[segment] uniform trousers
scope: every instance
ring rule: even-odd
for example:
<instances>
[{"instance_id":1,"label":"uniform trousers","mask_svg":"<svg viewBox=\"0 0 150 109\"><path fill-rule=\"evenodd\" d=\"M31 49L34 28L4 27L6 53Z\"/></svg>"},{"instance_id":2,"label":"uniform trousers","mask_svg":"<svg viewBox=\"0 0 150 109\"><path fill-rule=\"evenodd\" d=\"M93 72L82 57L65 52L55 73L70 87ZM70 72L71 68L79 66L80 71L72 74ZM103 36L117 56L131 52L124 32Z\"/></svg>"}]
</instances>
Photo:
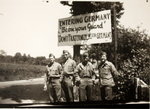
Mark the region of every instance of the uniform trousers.
<instances>
[{"instance_id":1,"label":"uniform trousers","mask_svg":"<svg viewBox=\"0 0 150 109\"><path fill-rule=\"evenodd\" d=\"M68 102L74 102L74 98L73 89L73 76L69 75L65 76L64 76L62 84L62 87L65 94L66 100Z\"/></svg>"},{"instance_id":2,"label":"uniform trousers","mask_svg":"<svg viewBox=\"0 0 150 109\"><path fill-rule=\"evenodd\" d=\"M81 78L79 86L79 101L87 101L85 100L90 101L92 101L92 95L93 89L92 91L93 87L93 82L91 78Z\"/></svg>"},{"instance_id":3,"label":"uniform trousers","mask_svg":"<svg viewBox=\"0 0 150 109\"><path fill-rule=\"evenodd\" d=\"M60 79L58 78L51 78L49 82L49 98L51 103L56 102L60 102L61 100L61 86Z\"/></svg>"},{"instance_id":4,"label":"uniform trousers","mask_svg":"<svg viewBox=\"0 0 150 109\"><path fill-rule=\"evenodd\" d=\"M113 95L112 88L111 86L101 86L100 89L101 97L102 101L108 100L112 100L113 99Z\"/></svg>"}]
</instances>

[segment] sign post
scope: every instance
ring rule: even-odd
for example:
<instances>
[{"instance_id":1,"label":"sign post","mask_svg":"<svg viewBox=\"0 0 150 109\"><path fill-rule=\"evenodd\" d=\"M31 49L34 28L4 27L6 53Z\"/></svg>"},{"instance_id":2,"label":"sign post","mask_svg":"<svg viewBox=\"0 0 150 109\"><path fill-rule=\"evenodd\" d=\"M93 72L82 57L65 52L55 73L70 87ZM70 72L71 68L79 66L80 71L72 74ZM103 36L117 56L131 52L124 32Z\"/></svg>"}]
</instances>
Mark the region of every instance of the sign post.
<instances>
[{"instance_id":1,"label":"sign post","mask_svg":"<svg viewBox=\"0 0 150 109\"><path fill-rule=\"evenodd\" d=\"M81 15L69 17L67 18L59 19L58 28L58 46L67 46L91 44L103 43L107 43L112 42L111 22L111 14L110 10L105 10L107 11L104 11L92 13Z\"/></svg>"},{"instance_id":2,"label":"sign post","mask_svg":"<svg viewBox=\"0 0 150 109\"><path fill-rule=\"evenodd\" d=\"M111 12L110 10L106 10L104 11L103 11L91 13L75 16L73 16L66 18L59 19L58 24L58 46L74 46L74 58L78 63L78 58L80 58L80 45L85 45L105 43L109 43L112 42L112 38L111 21Z\"/></svg>"},{"instance_id":3,"label":"sign post","mask_svg":"<svg viewBox=\"0 0 150 109\"><path fill-rule=\"evenodd\" d=\"M116 21L116 10L115 5L116 5L114 1L113 8L113 25L114 29L113 34L114 38L114 42L115 46L114 44L115 48L114 47L115 54L115 65L116 69L118 69L117 60L117 34Z\"/></svg>"}]
</instances>

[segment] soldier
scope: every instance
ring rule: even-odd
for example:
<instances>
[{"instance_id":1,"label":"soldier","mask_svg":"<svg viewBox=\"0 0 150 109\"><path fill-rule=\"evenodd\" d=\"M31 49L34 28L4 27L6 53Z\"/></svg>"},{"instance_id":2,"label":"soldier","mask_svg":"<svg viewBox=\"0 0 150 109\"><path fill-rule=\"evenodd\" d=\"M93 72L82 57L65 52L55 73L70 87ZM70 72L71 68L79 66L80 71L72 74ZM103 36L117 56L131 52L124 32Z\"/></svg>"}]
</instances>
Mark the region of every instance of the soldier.
<instances>
[{"instance_id":1,"label":"soldier","mask_svg":"<svg viewBox=\"0 0 150 109\"><path fill-rule=\"evenodd\" d=\"M74 71L76 66L76 62L70 58L70 54L67 50L63 50L63 55L65 59L65 62L63 64L63 76L62 87L64 91L66 97L66 101L69 102L74 102L73 87L73 81Z\"/></svg>"},{"instance_id":2,"label":"soldier","mask_svg":"<svg viewBox=\"0 0 150 109\"><path fill-rule=\"evenodd\" d=\"M95 58L97 58L95 53L92 53L90 57L90 62L92 63L96 77L95 80L95 84L93 86L93 97L97 98L94 100L101 100L100 93L99 94L100 90L98 87L99 87L99 77L98 64L99 64L98 59Z\"/></svg>"},{"instance_id":3,"label":"soldier","mask_svg":"<svg viewBox=\"0 0 150 109\"><path fill-rule=\"evenodd\" d=\"M99 68L99 73L100 87L101 91L99 92L101 92L101 96L102 100L112 100L113 98L112 91L112 87L115 86L114 77L113 75L119 76L120 75L117 71L115 67L111 62L107 61L107 54L104 52L103 51L100 55L100 58L101 62L98 68Z\"/></svg>"},{"instance_id":4,"label":"soldier","mask_svg":"<svg viewBox=\"0 0 150 109\"><path fill-rule=\"evenodd\" d=\"M96 72L96 77L98 78L99 77L98 64L98 60L96 60L96 55L97 54L93 53L92 54L90 57L90 61L92 64L94 68L95 74Z\"/></svg>"},{"instance_id":5,"label":"soldier","mask_svg":"<svg viewBox=\"0 0 150 109\"><path fill-rule=\"evenodd\" d=\"M93 84L95 80L95 74L93 66L91 62L89 62L89 54L86 52L84 52L82 56L82 62L77 65L75 72L76 81L79 83L79 101L86 101L86 99L87 97L87 101L91 101L93 100L92 98Z\"/></svg>"},{"instance_id":6,"label":"soldier","mask_svg":"<svg viewBox=\"0 0 150 109\"><path fill-rule=\"evenodd\" d=\"M51 103L56 102L60 102L61 100L61 85L62 75L61 77L62 73L62 68L60 64L56 62L55 61L55 56L53 54L49 54L49 63L46 67L45 77L45 81L44 90L47 90L48 87L49 94L49 98Z\"/></svg>"}]
</instances>

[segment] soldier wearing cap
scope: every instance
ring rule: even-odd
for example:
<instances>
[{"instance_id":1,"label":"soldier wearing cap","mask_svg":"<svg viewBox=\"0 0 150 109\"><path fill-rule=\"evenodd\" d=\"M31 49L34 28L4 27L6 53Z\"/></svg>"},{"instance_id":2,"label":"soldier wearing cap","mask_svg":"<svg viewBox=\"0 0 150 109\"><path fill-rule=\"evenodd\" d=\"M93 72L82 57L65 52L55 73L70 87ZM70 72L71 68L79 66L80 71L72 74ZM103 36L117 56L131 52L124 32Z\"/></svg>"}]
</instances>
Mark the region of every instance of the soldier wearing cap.
<instances>
[{"instance_id":1,"label":"soldier wearing cap","mask_svg":"<svg viewBox=\"0 0 150 109\"><path fill-rule=\"evenodd\" d=\"M86 52L84 52L82 56L82 62L77 65L75 72L76 81L79 83L79 101L86 101L87 98L87 101L91 101L93 100L92 98L93 84L95 80L95 74L93 66L91 62L89 62L89 54Z\"/></svg>"},{"instance_id":2,"label":"soldier wearing cap","mask_svg":"<svg viewBox=\"0 0 150 109\"><path fill-rule=\"evenodd\" d=\"M56 102L61 102L61 88L62 72L62 68L60 64L56 62L55 61L55 56L53 54L49 54L49 63L50 64L46 65L45 77L44 90L47 90L48 88L49 94L49 98L51 103Z\"/></svg>"},{"instance_id":3,"label":"soldier wearing cap","mask_svg":"<svg viewBox=\"0 0 150 109\"><path fill-rule=\"evenodd\" d=\"M112 62L107 61L107 54L104 52L103 51L100 55L100 60L101 62L98 68L99 70L99 77L100 83L101 95L101 99L104 100L112 100L113 98L112 91L112 87L115 86L114 77L114 76L118 76L120 75L117 71L115 67Z\"/></svg>"},{"instance_id":4,"label":"soldier wearing cap","mask_svg":"<svg viewBox=\"0 0 150 109\"><path fill-rule=\"evenodd\" d=\"M62 66L63 66L63 77L62 86L66 97L66 101L69 102L74 102L73 87L73 78L76 65L76 62L70 58L70 54L67 50L63 50L63 56L65 60L65 61Z\"/></svg>"}]
</instances>

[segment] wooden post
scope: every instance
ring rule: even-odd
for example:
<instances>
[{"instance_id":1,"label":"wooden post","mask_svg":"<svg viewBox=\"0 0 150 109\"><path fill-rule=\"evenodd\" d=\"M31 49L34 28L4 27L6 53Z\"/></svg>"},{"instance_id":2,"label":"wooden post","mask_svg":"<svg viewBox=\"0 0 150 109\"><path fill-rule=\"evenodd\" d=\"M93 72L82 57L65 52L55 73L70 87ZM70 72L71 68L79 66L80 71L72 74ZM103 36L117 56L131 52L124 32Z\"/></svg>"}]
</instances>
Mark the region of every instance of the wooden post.
<instances>
[{"instance_id":1,"label":"wooden post","mask_svg":"<svg viewBox=\"0 0 150 109\"><path fill-rule=\"evenodd\" d=\"M77 65L80 61L80 45L74 45L73 48L73 59L76 61Z\"/></svg>"},{"instance_id":2,"label":"wooden post","mask_svg":"<svg viewBox=\"0 0 150 109\"><path fill-rule=\"evenodd\" d=\"M117 58L117 34L116 21L116 10L115 5L116 5L114 1L113 8L113 25L114 29L113 32L114 40L115 44L114 42L115 50L114 48L115 54L115 65L116 69L118 69Z\"/></svg>"}]
</instances>

